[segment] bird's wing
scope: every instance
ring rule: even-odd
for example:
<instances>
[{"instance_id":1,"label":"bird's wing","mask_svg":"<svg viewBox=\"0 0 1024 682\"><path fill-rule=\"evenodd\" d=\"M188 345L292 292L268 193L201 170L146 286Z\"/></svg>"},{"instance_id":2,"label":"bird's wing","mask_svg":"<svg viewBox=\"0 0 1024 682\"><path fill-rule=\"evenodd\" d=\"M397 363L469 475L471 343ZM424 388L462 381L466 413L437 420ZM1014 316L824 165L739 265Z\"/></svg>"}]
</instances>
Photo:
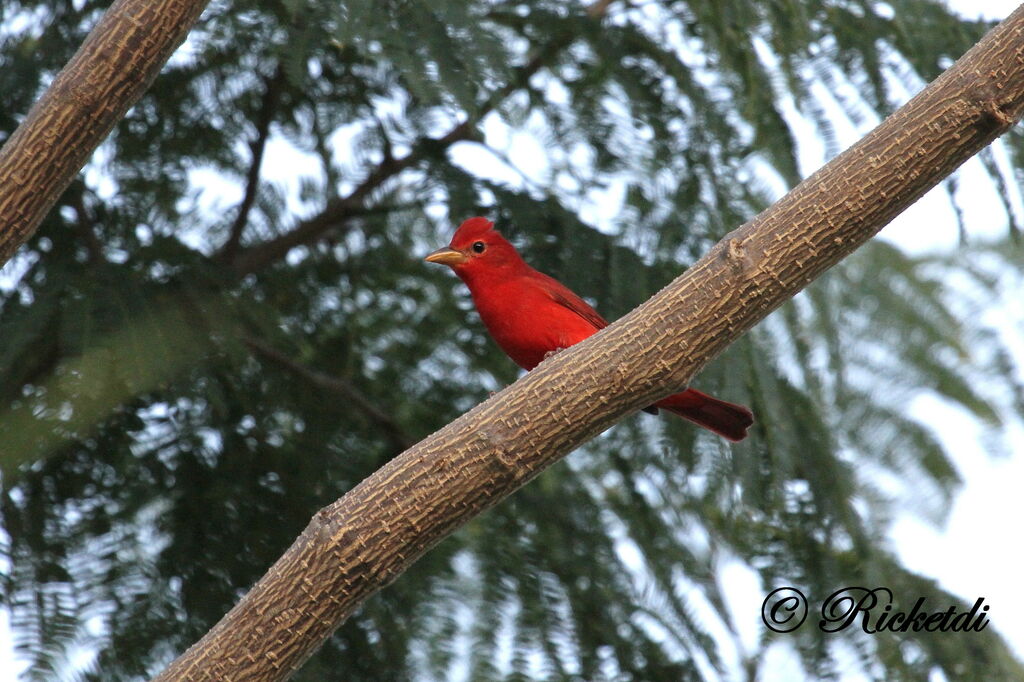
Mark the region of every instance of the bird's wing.
<instances>
[{"instance_id":1,"label":"bird's wing","mask_svg":"<svg viewBox=\"0 0 1024 682\"><path fill-rule=\"evenodd\" d=\"M556 303L572 311L592 325L598 330L608 326L608 322L596 312L594 308L573 292L555 279L540 272L535 272L537 283Z\"/></svg>"}]
</instances>

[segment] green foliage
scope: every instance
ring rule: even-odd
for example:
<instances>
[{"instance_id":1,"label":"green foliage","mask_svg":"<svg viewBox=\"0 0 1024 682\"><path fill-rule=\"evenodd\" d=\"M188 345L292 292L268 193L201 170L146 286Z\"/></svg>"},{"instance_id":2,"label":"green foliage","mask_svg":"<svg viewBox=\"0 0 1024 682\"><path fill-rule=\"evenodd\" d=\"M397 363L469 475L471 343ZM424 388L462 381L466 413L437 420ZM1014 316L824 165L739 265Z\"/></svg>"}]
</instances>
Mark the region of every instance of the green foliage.
<instances>
[{"instance_id":1,"label":"green foliage","mask_svg":"<svg viewBox=\"0 0 1024 682\"><path fill-rule=\"evenodd\" d=\"M0 279L1 590L33 677L135 680L155 672L209 628L289 545L311 516L401 450L516 378L515 369L486 338L461 285L420 257L449 238L455 222L474 213L493 216L535 264L594 300L609 319L621 315L669 281L719 237L764 207L780 184L793 185L802 172L788 101L835 153L837 114L856 124L886 112L974 42L987 27L955 18L939 1L903 2L893 16L869 2L612 2L603 21L565 3L214 2L189 40ZM1000 287L984 248L949 261L913 258L877 242L862 250L738 342L699 377L696 386L752 406L759 420L749 441L733 448L681 421L638 415L621 423L439 546L357 613L300 672L297 679L438 679L665 680L756 675L769 647L791 645L811 677L838 677L840 645L852 649L870 677L921 680L938 668L951 679L1020 677L1022 669L991 630L983 640L801 635L761 637L755 650L729 654L738 633L721 567L730 561L748 567L765 588L793 583L817 595L862 582L948 603L952 597L899 565L885 539L891 516L907 508L940 519L959 478L933 429L906 413L908 400L926 393L961 406L998 439L1005 414L1022 411L1024 393L997 334L947 281L960 276L980 293ZM7 2L0 10L0 141L81 41L105 3ZM479 171L465 153L482 150L516 169L498 178ZM98 652L88 671L72 671L68 657L78 646ZM1014 184L987 164L1006 206ZM517 134L539 141L534 159L525 157ZM1022 136L1006 141L1018 174ZM820 87L834 89L839 114L824 104ZM258 181L250 182L252 160L264 154Z\"/></svg>"}]
</instances>

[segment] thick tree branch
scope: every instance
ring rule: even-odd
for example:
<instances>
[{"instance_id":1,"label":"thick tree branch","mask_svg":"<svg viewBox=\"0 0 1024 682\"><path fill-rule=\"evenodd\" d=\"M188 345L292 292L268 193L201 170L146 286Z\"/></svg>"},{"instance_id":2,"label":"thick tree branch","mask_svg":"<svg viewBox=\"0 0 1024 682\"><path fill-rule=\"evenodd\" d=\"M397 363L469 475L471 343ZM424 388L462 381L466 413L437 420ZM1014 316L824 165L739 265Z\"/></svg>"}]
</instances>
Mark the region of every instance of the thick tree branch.
<instances>
[{"instance_id":1,"label":"thick tree branch","mask_svg":"<svg viewBox=\"0 0 1024 682\"><path fill-rule=\"evenodd\" d=\"M382 429L391 443L399 451L409 448L414 442L393 417L375 404L349 382L341 378L318 371L293 360L285 354L273 347L257 339L249 337L244 340L245 344L258 355L288 370L313 386L333 393L347 401L378 427Z\"/></svg>"},{"instance_id":2,"label":"thick tree branch","mask_svg":"<svg viewBox=\"0 0 1024 682\"><path fill-rule=\"evenodd\" d=\"M0 151L0 266L29 238L98 145L147 88L198 18L208 0L118 0L106 12L75 55L58 75Z\"/></svg>"},{"instance_id":3,"label":"thick tree branch","mask_svg":"<svg viewBox=\"0 0 1024 682\"><path fill-rule=\"evenodd\" d=\"M158 677L162 680L285 679L368 597L400 576L419 556L474 517L511 494L557 460L625 415L679 389L715 355L824 271L863 244L916 199L1018 120L1024 110L1024 5L932 84L850 149L810 177L772 207L726 237L700 261L646 303L596 335L550 359L505 390L389 462L339 500L317 513L303 533L250 592L202 639Z\"/></svg>"}]
</instances>

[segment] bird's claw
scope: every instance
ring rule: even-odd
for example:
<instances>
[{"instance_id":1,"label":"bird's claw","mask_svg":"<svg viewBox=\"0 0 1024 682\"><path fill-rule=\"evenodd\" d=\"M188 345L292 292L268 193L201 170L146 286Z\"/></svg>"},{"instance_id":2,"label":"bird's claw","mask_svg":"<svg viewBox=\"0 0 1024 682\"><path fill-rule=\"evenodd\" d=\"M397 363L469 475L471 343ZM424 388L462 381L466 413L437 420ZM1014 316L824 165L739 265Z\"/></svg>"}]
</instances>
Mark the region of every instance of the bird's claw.
<instances>
[{"instance_id":1,"label":"bird's claw","mask_svg":"<svg viewBox=\"0 0 1024 682\"><path fill-rule=\"evenodd\" d=\"M566 350L560 347L546 352L542 360L546 360L552 357L558 353L564 350Z\"/></svg>"}]
</instances>

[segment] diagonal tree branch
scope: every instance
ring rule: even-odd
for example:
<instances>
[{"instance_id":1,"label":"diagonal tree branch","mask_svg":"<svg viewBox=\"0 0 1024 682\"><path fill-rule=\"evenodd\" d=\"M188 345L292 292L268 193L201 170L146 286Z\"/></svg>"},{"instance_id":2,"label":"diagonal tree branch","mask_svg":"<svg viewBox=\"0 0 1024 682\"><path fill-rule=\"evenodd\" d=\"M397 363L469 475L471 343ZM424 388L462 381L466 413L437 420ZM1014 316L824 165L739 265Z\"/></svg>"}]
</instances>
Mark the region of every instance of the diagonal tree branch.
<instances>
[{"instance_id":1,"label":"diagonal tree branch","mask_svg":"<svg viewBox=\"0 0 1024 682\"><path fill-rule=\"evenodd\" d=\"M399 452L410 447L414 442L404 431L401 426L393 417L375 404L349 382L342 378L321 372L295 361L277 349L255 338L249 337L243 340L249 348L262 357L288 370L313 386L336 394L354 406L378 427L382 429L390 442Z\"/></svg>"},{"instance_id":2,"label":"diagonal tree branch","mask_svg":"<svg viewBox=\"0 0 1024 682\"><path fill-rule=\"evenodd\" d=\"M576 447L626 415L684 386L708 361L816 277L866 242L894 217L1018 120L1024 112L1024 9L1023 5L927 88L861 140L761 214L726 237L700 261L646 303L597 334L546 361L511 386L389 462L339 500L318 512L297 540L254 587L207 635L169 666L158 680L286 679L369 596L398 578L418 557L481 512L498 503Z\"/></svg>"},{"instance_id":3,"label":"diagonal tree branch","mask_svg":"<svg viewBox=\"0 0 1024 682\"><path fill-rule=\"evenodd\" d=\"M142 95L200 15L208 0L118 0L105 13L80 48L29 112L25 120L0 150L0 265L6 262L31 235L94 150L126 112Z\"/></svg>"},{"instance_id":4,"label":"diagonal tree branch","mask_svg":"<svg viewBox=\"0 0 1024 682\"><path fill-rule=\"evenodd\" d=\"M283 65L278 64L274 74L265 81L265 89L256 121L256 136L250 145L252 155L247 175L245 190L236 217L231 226L228 238L221 249L221 258L230 258L239 249L242 236L248 224L248 217L255 200L259 184L261 167L272 120L280 97L280 92L284 77Z\"/></svg>"},{"instance_id":5,"label":"diagonal tree branch","mask_svg":"<svg viewBox=\"0 0 1024 682\"><path fill-rule=\"evenodd\" d=\"M85 196L87 189L84 182L80 181L72 184L65 199L75 212L75 227L86 249L90 264L99 264L104 260L103 251L103 246L96 234L95 229L96 221L86 205Z\"/></svg>"},{"instance_id":6,"label":"diagonal tree branch","mask_svg":"<svg viewBox=\"0 0 1024 682\"><path fill-rule=\"evenodd\" d=\"M323 212L301 222L292 230L270 240L241 251L231 262L234 271L240 275L256 271L282 258L293 248L317 241L330 230L339 226L351 219L369 213L365 203L369 195L388 180L418 163L429 155L448 148L455 142L472 139L473 127L466 121L455 126L441 138L420 140L406 156L396 159L387 157L347 196L330 200Z\"/></svg>"},{"instance_id":7,"label":"diagonal tree branch","mask_svg":"<svg viewBox=\"0 0 1024 682\"><path fill-rule=\"evenodd\" d=\"M475 124L511 95L529 84L529 79L544 67L554 55L572 43L575 37L569 33L539 48L526 63L518 68L509 82L486 97L469 116L440 137L421 139L405 157L396 158L387 153L378 165L374 167L363 181L346 196L330 200L320 213L299 223L289 231L265 242L234 253L233 257L228 259L237 274L247 274L261 269L285 256L293 248L317 241L330 231L361 215L371 194L386 182L431 156L445 151L456 142L476 139ZM601 21L615 0L599 0L586 8L586 14L596 21Z\"/></svg>"},{"instance_id":8,"label":"diagonal tree branch","mask_svg":"<svg viewBox=\"0 0 1024 682\"><path fill-rule=\"evenodd\" d=\"M233 270L240 275L260 270L283 257L293 248L315 242L331 230L354 218L367 213L365 202L369 195L388 180L418 163L429 155L448 148L456 142L471 139L473 134L471 125L466 121L455 126L443 137L420 140L406 156L397 159L385 157L356 188L346 196L330 200L322 212L297 224L293 229L272 239L240 251L230 260Z\"/></svg>"}]
</instances>

